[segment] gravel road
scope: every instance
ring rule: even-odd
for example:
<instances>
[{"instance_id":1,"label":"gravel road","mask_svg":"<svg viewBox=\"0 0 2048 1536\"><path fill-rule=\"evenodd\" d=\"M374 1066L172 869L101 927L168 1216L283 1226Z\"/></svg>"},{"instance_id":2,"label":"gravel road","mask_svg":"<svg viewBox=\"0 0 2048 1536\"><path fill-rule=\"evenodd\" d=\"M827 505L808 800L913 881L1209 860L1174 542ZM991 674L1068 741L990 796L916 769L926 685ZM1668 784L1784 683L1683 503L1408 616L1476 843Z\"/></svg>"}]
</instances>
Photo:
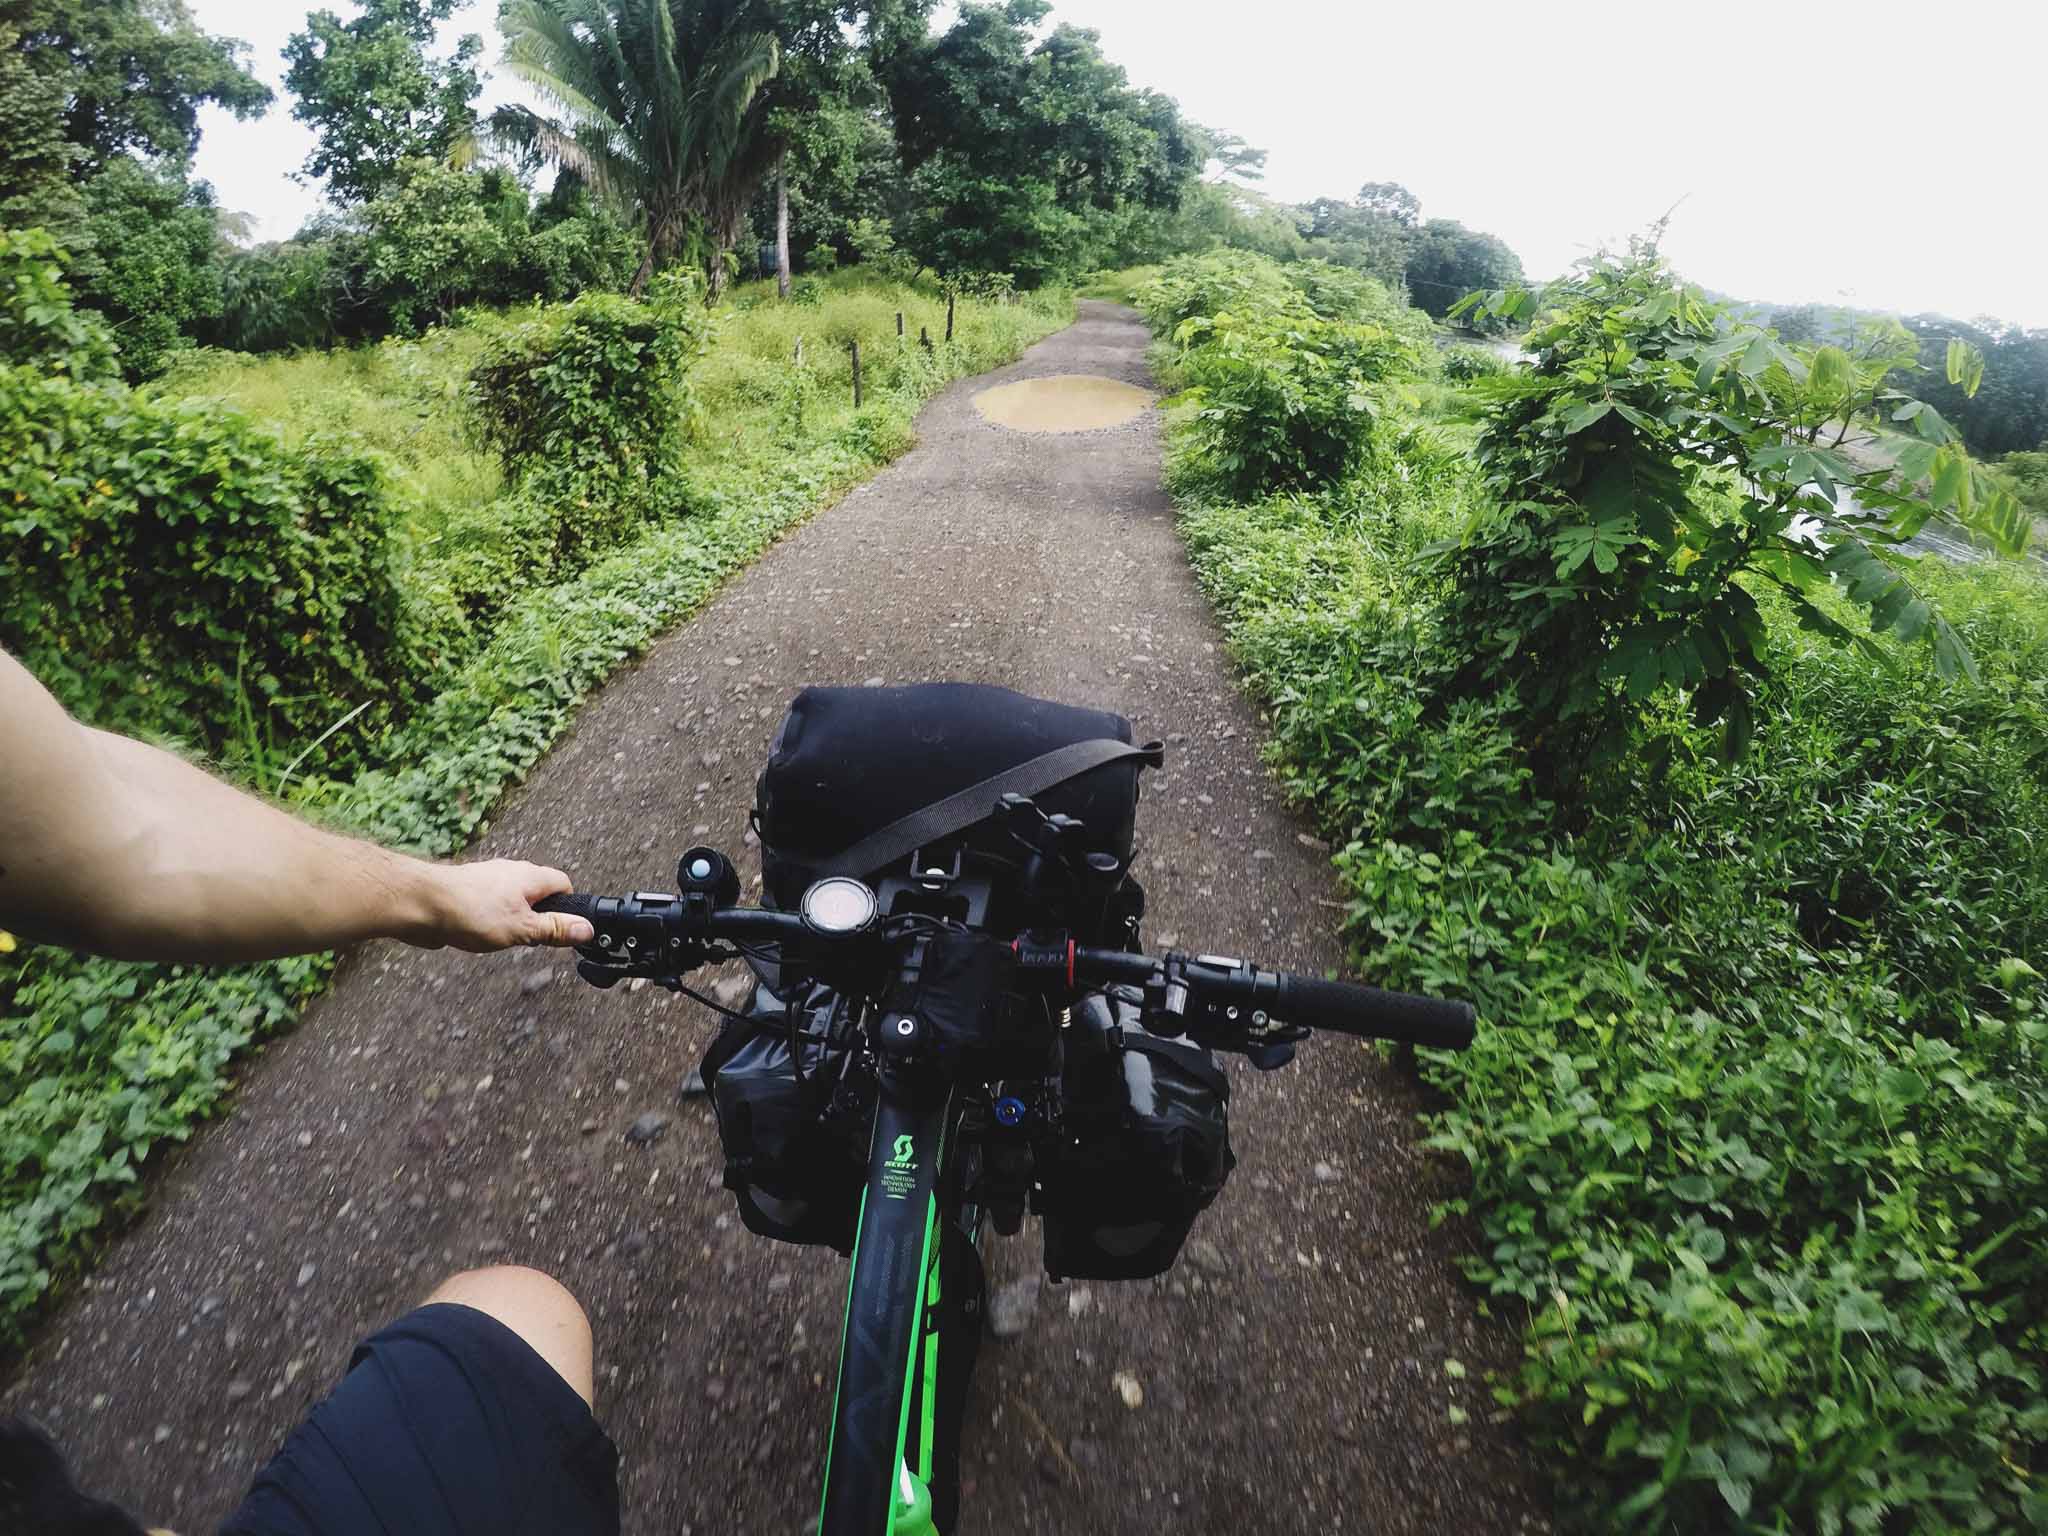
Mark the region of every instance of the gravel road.
<instances>
[{"instance_id":1,"label":"gravel road","mask_svg":"<svg viewBox=\"0 0 2048 1536\"><path fill-rule=\"evenodd\" d=\"M746 1235L720 1186L715 1129L702 1099L678 1102L676 1086L714 1030L706 1010L652 988L601 994L574 983L567 956L463 957L378 945L354 954L300 1028L249 1066L232 1118L207 1130L160 1178L150 1210L9 1373L5 1402L53 1427L93 1487L191 1535L213 1528L275 1446L344 1367L352 1343L457 1267L518 1260L557 1273L588 1305L599 1342L599 1412L621 1447L629 1533L810 1530L846 1279L842 1260ZM683 846L705 838L732 849L750 879L759 861L743 840L755 776L786 701L804 684L968 678L1121 711L1172 748L1141 809L1139 873L1151 897L1150 941L1245 952L1276 966L1322 972L1339 962L1337 893L1326 857L1259 766L1260 720L1238 691L1160 490L1157 415L1095 433L1019 435L982 419L971 397L995 382L1089 373L1147 386L1144 331L1129 310L1085 302L1079 322L998 374L954 385L924 411L916 450L780 545L603 692L497 819L479 851L559 862L588 890L663 887ZM1018 1332L985 1347L968 1428L963 1531L1517 1532L1547 1525L1525 1454L1493 1417L1483 1372L1513 1357L1513 1338L1479 1321L1452 1263L1461 1238L1426 1219L1456 1177L1416 1146L1417 1089L1361 1045L1325 1037L1270 1077L1234 1068L1237 1172L1170 1278L1131 1285L1041 1283L1036 1226L992 1244L991 1281ZM650 1145L624 1136L648 1112L673 1117ZM1135 1409L1116 1382L1126 1372L1143 1388Z\"/></svg>"}]
</instances>

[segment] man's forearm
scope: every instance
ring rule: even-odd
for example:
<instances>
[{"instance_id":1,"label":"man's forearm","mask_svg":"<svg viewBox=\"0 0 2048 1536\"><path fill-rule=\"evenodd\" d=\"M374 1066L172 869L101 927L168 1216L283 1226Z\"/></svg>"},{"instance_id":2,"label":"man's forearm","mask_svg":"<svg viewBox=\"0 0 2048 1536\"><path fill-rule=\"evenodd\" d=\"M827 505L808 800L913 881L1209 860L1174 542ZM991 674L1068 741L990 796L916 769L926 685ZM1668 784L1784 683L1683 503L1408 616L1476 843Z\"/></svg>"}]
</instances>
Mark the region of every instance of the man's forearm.
<instances>
[{"instance_id":1,"label":"man's forearm","mask_svg":"<svg viewBox=\"0 0 2048 1536\"><path fill-rule=\"evenodd\" d=\"M430 864L318 829L255 797L243 794L168 752L104 732L87 732L116 802L108 825L121 830L92 861L104 873L97 891L81 891L73 911L50 914L78 943L123 958L226 962L340 947L376 936L413 937L433 930L441 873Z\"/></svg>"},{"instance_id":2,"label":"man's forearm","mask_svg":"<svg viewBox=\"0 0 2048 1536\"><path fill-rule=\"evenodd\" d=\"M324 831L207 775L174 755L132 740L84 728L14 659L0 650L0 928L121 958L228 963L334 948L377 936L483 952L516 946L581 944L593 937L587 920L534 910L534 902L571 888L562 871L504 858L459 865L429 863Z\"/></svg>"}]
</instances>

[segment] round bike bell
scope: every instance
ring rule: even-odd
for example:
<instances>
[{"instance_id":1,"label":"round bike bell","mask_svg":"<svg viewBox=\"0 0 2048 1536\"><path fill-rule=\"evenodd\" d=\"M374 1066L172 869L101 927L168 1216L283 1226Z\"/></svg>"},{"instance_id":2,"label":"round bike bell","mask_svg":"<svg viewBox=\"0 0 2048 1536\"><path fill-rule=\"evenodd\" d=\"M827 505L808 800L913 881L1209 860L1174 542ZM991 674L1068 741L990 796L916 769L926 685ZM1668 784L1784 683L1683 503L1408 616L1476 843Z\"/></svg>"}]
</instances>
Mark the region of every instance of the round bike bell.
<instances>
[{"instance_id":1,"label":"round bike bell","mask_svg":"<svg viewBox=\"0 0 2048 1536\"><path fill-rule=\"evenodd\" d=\"M841 935L860 932L870 926L878 916L878 903L874 892L861 881L848 877L832 877L816 882L806 892L801 901L801 916L809 927L819 933Z\"/></svg>"}]
</instances>

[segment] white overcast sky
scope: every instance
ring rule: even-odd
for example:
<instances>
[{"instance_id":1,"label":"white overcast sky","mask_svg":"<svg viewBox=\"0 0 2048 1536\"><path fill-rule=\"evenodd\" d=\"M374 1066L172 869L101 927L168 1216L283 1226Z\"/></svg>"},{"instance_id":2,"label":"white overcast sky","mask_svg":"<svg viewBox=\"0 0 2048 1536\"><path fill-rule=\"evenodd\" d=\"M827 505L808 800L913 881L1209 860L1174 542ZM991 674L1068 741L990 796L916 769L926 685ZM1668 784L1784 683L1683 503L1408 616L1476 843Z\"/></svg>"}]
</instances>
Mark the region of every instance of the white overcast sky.
<instances>
[{"instance_id":1,"label":"white overcast sky","mask_svg":"<svg viewBox=\"0 0 2048 1536\"><path fill-rule=\"evenodd\" d=\"M1537 277L1555 275L1603 241L1617 242L1676 205L1666 248L1691 280L1754 300L1820 300L2048 325L2048 206L2041 169L2048 152L2048 5L2039 0L1950 0L1941 6L1876 0L1716 0L1713 4L1604 0L1384 4L1355 0L1055 0L1055 19L1093 27L1136 83L1173 95L1196 121L1239 133L1271 153L1265 190L1287 200L1347 195L1368 180L1398 180L1419 195L1426 217L1449 217L1503 236ZM257 214L261 238L285 237L318 205L318 193L287 180L311 145L283 102L251 125L209 112L197 165L229 208ZM304 15L295 0L189 0L202 27L251 42L257 71L277 85L280 48ZM481 31L496 64L495 0L469 0L445 35Z\"/></svg>"}]
</instances>

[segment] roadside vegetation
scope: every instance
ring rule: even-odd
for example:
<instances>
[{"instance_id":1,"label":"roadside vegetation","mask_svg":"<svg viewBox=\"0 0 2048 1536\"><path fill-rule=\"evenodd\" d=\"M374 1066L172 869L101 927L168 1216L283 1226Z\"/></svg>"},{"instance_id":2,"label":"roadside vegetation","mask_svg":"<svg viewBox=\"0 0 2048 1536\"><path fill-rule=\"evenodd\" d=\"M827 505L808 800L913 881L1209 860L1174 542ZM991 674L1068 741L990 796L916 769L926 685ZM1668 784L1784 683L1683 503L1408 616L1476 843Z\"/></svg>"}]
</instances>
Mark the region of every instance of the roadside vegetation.
<instances>
[{"instance_id":1,"label":"roadside vegetation","mask_svg":"<svg viewBox=\"0 0 2048 1536\"><path fill-rule=\"evenodd\" d=\"M948 379L996 366L1071 318L1065 293L1045 289L1021 302L957 301L955 341L920 346L918 331L945 328L939 292L854 271L816 283L802 305L774 303L772 285L748 285L710 314L687 272L643 303L597 294L557 308L477 313L417 340L279 359L189 352L167 377L139 392L120 380L100 326L71 308L47 244L0 233L0 291L34 295L0 324L0 640L85 718L186 750L332 824L428 854L457 853L570 720L579 701L789 527L910 446L915 408ZM140 1165L219 1107L238 1052L289 1023L331 968L325 957L220 972L90 960L0 937L0 1337L17 1333L111 1217L137 1200ZM864 349L864 405L853 409L848 341Z\"/></svg>"},{"instance_id":2,"label":"roadside vegetation","mask_svg":"<svg viewBox=\"0 0 2048 1536\"><path fill-rule=\"evenodd\" d=\"M1923 517L1960 518L2017 542L2010 510L1937 416L1915 433L1929 452L1917 483L1805 460L1798 401L1842 385L1837 360L1736 327L1641 248L1594 263L1533 318L1534 367L1510 372L1410 345L1385 293L1331 300L1297 269L1228 256L1169 263L1139 293L1178 384L1170 473L1195 566L1273 723L1275 768L1335 841L1361 972L1387 984L1471 998L1484 1019L1475 1049L1420 1062L1441 1095L1430 1143L1471 1167L1469 1276L1524 1332L1523 1364L1493 1384L1558 1482L1563 1515L1582 1528L1684 1531L2015 1531L2048 1522L2048 984L2048 588L2030 562L1956 568L1899 557L1889 539ZM1886 513L1858 536L1834 522L1824 478ZM1911 376L1865 378L1873 397ZM1812 518L1821 542L1784 536Z\"/></svg>"}]
</instances>

